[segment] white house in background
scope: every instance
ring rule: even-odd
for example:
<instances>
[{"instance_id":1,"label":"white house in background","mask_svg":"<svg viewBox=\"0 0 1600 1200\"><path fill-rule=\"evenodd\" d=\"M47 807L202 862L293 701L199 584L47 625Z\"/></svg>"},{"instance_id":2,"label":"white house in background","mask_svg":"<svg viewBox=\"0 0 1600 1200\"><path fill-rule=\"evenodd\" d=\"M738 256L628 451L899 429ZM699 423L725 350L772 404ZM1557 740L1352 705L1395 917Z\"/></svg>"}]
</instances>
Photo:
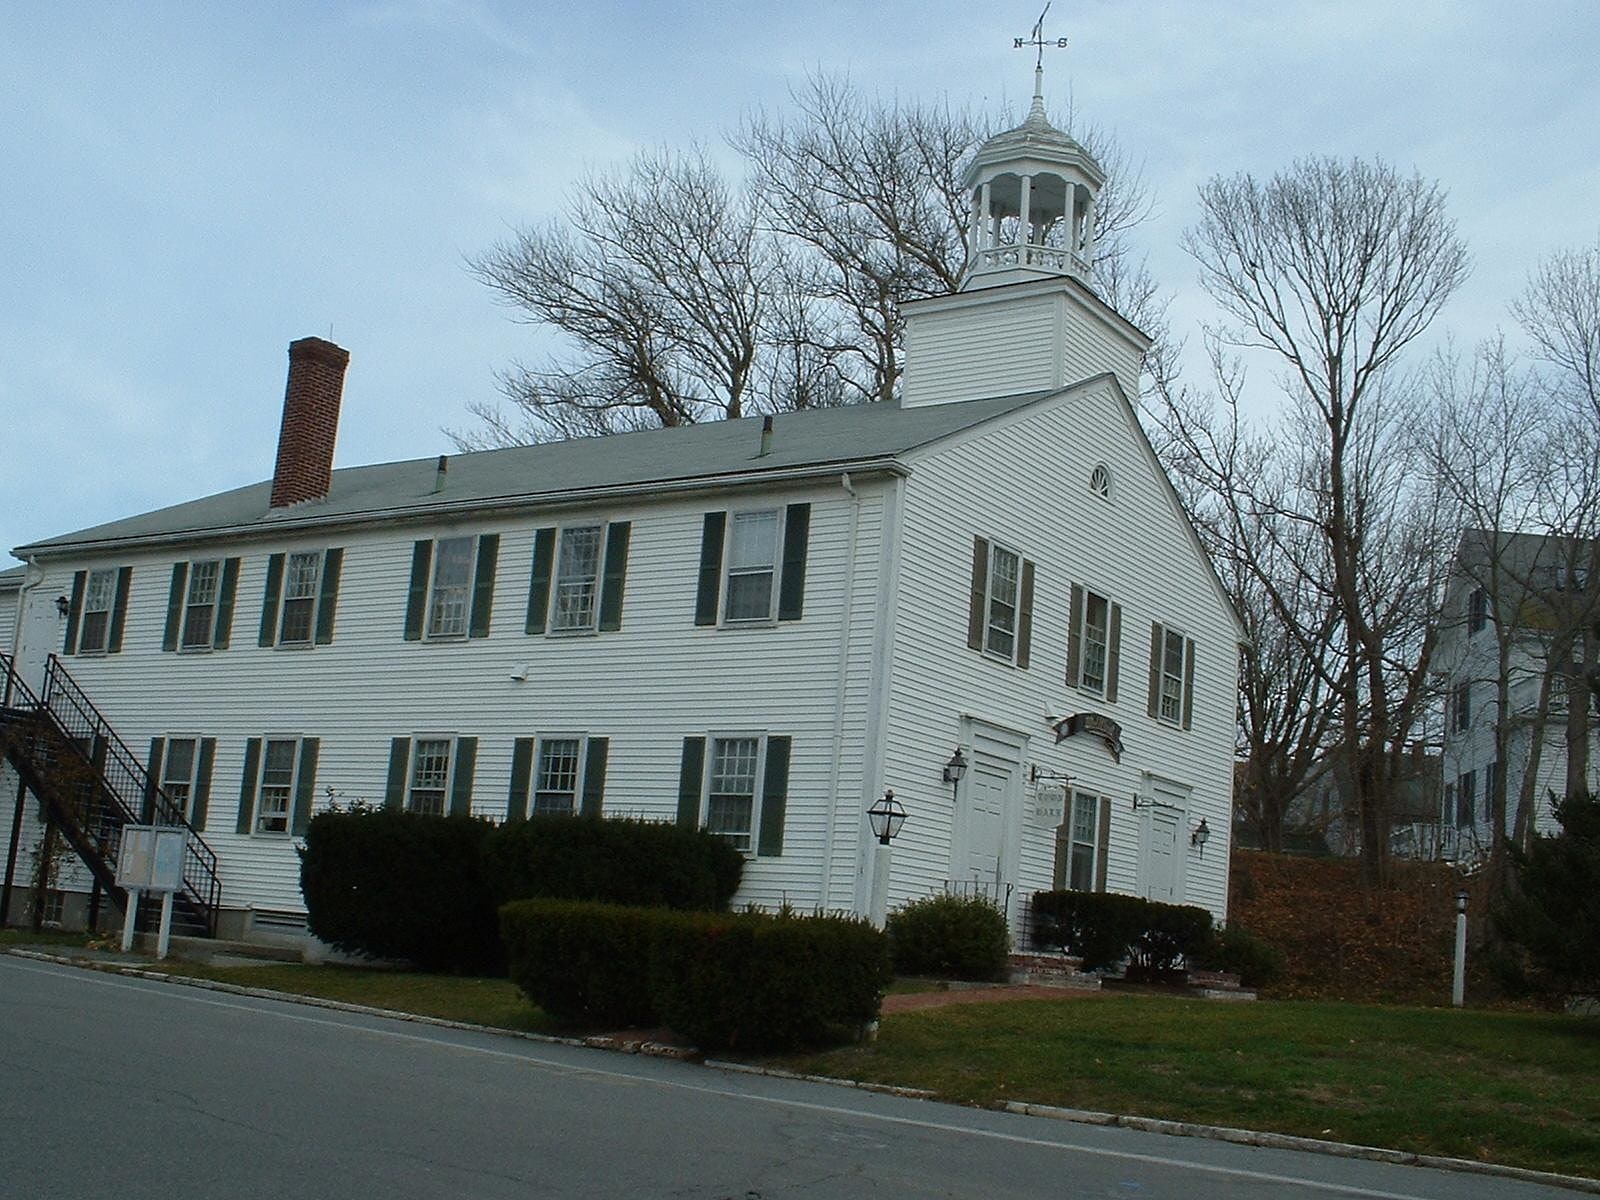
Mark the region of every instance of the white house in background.
<instances>
[{"instance_id":1,"label":"white house in background","mask_svg":"<svg viewBox=\"0 0 1600 1200\"><path fill-rule=\"evenodd\" d=\"M1553 630L1576 613L1587 612L1590 625L1600 622L1600 581L1592 576L1595 546L1535 535L1469 529L1463 533L1447 584L1436 654L1444 697L1441 822L1444 856L1471 860L1487 853L1492 840L1491 800L1498 772L1506 771L1507 831L1513 833L1516 811L1536 742L1541 747L1533 791L1535 833L1557 832L1549 798L1567 791L1569 688L1573 676L1552 659ZM1588 713L1588 777L1590 790L1600 790L1600 699L1580 682L1574 693ZM1510 637L1507 677L1510 711L1504 760L1497 753L1499 630ZM1540 691L1548 671L1552 692L1547 718L1538 719ZM1575 676L1581 681L1586 669L1580 666Z\"/></svg>"},{"instance_id":2,"label":"white house in background","mask_svg":"<svg viewBox=\"0 0 1600 1200\"><path fill-rule=\"evenodd\" d=\"M1019 920L1024 896L1051 886L1114 890L1226 911L1239 623L1130 406L1147 340L1088 286L1093 208L1102 175L1090 154L1048 123L1038 96L1026 123L987 142L972 167L973 266L957 294L908 304L904 401L337 470L331 467L346 351L315 337L294 343L273 480L25 546L18 669L37 690L53 653L215 852L223 933L302 918L295 844L313 810L358 801L501 820L533 812L592 812L690 822L724 834L749 856L737 903L868 911L875 860L865 810L889 788L910 814L891 856L890 905L952 887L994 894ZM970 767L954 786L943 775L956 751Z\"/></svg>"}]
</instances>

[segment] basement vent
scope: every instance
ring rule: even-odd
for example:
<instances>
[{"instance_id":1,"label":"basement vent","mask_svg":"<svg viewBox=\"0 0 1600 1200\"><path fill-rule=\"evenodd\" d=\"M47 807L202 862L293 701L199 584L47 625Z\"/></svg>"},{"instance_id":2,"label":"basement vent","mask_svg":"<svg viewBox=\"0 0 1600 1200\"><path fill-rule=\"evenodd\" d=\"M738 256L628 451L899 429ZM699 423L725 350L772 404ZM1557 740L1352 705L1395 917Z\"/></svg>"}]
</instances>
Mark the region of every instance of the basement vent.
<instances>
[{"instance_id":1,"label":"basement vent","mask_svg":"<svg viewBox=\"0 0 1600 1200\"><path fill-rule=\"evenodd\" d=\"M254 928L277 931L303 933L307 928L307 914L288 910L258 909L252 909L251 923Z\"/></svg>"}]
</instances>

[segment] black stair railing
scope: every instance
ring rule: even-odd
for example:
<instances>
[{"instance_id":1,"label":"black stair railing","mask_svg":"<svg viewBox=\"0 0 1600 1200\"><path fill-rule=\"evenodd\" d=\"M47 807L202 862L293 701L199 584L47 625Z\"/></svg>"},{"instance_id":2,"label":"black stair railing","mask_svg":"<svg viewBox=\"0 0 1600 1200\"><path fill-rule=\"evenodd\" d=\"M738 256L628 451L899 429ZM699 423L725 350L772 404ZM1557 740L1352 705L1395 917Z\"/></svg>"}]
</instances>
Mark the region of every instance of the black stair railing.
<instances>
[{"instance_id":1,"label":"black stair railing","mask_svg":"<svg viewBox=\"0 0 1600 1200\"><path fill-rule=\"evenodd\" d=\"M25 719L9 721L7 735L21 750L49 796L43 796L61 819L62 832L101 883L120 900L114 880L122 828L128 824L151 823L181 826L189 831L178 910L181 924L195 924L214 937L221 892L216 855L188 822L180 806L167 795L52 654L46 668L43 700L37 697L17 673L13 659L0 652L4 683L2 711Z\"/></svg>"},{"instance_id":2,"label":"black stair railing","mask_svg":"<svg viewBox=\"0 0 1600 1200\"><path fill-rule=\"evenodd\" d=\"M222 889L216 855L189 822L183 808L162 789L62 665L53 653L47 663L43 698L45 707L68 738L88 745L107 787L119 797L122 808L130 814L144 812L143 823L184 827L188 832L183 871L184 897L201 912L208 933L214 936Z\"/></svg>"}]
</instances>

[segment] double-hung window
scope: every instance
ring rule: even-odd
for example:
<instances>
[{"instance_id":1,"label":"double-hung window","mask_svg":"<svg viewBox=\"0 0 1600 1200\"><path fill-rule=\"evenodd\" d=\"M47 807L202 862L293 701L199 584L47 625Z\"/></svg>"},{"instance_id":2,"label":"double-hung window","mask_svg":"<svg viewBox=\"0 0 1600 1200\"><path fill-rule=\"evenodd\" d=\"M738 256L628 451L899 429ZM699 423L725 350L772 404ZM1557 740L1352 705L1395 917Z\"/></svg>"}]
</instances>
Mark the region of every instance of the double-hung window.
<instances>
[{"instance_id":1,"label":"double-hung window","mask_svg":"<svg viewBox=\"0 0 1600 1200\"><path fill-rule=\"evenodd\" d=\"M564 527L561 531L554 588L553 611L550 626L552 632L585 632L595 630L597 621L603 535L603 527L598 525Z\"/></svg>"},{"instance_id":2,"label":"double-hung window","mask_svg":"<svg viewBox=\"0 0 1600 1200\"><path fill-rule=\"evenodd\" d=\"M1066 884L1069 889L1084 891L1094 890L1096 876L1097 831L1100 800L1098 796L1076 790L1072 795Z\"/></svg>"},{"instance_id":3,"label":"double-hung window","mask_svg":"<svg viewBox=\"0 0 1600 1200\"><path fill-rule=\"evenodd\" d=\"M1488 593L1482 588L1475 588L1468 594L1468 634L1474 634L1486 627L1489 611Z\"/></svg>"},{"instance_id":4,"label":"double-hung window","mask_svg":"<svg viewBox=\"0 0 1600 1200\"><path fill-rule=\"evenodd\" d=\"M212 648L215 627L216 612L222 565L221 560L197 560L189 564L188 577L182 628L181 647L187 650Z\"/></svg>"},{"instance_id":5,"label":"double-hung window","mask_svg":"<svg viewBox=\"0 0 1600 1200\"><path fill-rule=\"evenodd\" d=\"M1101 695L1105 694L1109 654L1109 603L1105 598L1093 593L1085 593L1084 600L1081 687L1088 691Z\"/></svg>"},{"instance_id":6,"label":"double-hung window","mask_svg":"<svg viewBox=\"0 0 1600 1200\"><path fill-rule=\"evenodd\" d=\"M439 539L436 543L428 613L427 633L429 638L446 638L461 637L467 635L474 559L474 539L468 536Z\"/></svg>"},{"instance_id":7,"label":"double-hung window","mask_svg":"<svg viewBox=\"0 0 1600 1200\"><path fill-rule=\"evenodd\" d=\"M1458 827L1470 827L1476 822L1476 771L1468 771L1460 774L1457 792L1457 802L1458 806L1457 821Z\"/></svg>"},{"instance_id":8,"label":"double-hung window","mask_svg":"<svg viewBox=\"0 0 1600 1200\"><path fill-rule=\"evenodd\" d=\"M1195 643L1180 632L1155 621L1152 625L1150 650L1149 699L1148 711L1150 716L1164 723L1188 729L1192 722L1195 656Z\"/></svg>"},{"instance_id":9,"label":"double-hung window","mask_svg":"<svg viewBox=\"0 0 1600 1200\"><path fill-rule=\"evenodd\" d=\"M199 754L199 739L192 737L173 737L166 740L160 783L162 789L188 822L194 820L194 801Z\"/></svg>"},{"instance_id":10,"label":"double-hung window","mask_svg":"<svg viewBox=\"0 0 1600 1200\"><path fill-rule=\"evenodd\" d=\"M762 742L759 737L712 738L705 825L710 832L726 837L738 850L749 851L752 847Z\"/></svg>"},{"instance_id":11,"label":"double-hung window","mask_svg":"<svg viewBox=\"0 0 1600 1200\"><path fill-rule=\"evenodd\" d=\"M773 619L782 519L781 510L773 510L733 513L730 519L727 556L724 619L727 623L762 622Z\"/></svg>"},{"instance_id":12,"label":"double-hung window","mask_svg":"<svg viewBox=\"0 0 1600 1200\"><path fill-rule=\"evenodd\" d=\"M1451 699L1450 725L1453 731L1465 731L1471 724L1471 681L1462 681L1454 686L1450 695Z\"/></svg>"},{"instance_id":13,"label":"double-hung window","mask_svg":"<svg viewBox=\"0 0 1600 1200\"><path fill-rule=\"evenodd\" d=\"M1021 668L1028 668L1030 659L1034 579L1034 564L1013 551L981 537L974 537L973 542L967 636L968 647Z\"/></svg>"},{"instance_id":14,"label":"double-hung window","mask_svg":"<svg viewBox=\"0 0 1600 1200\"><path fill-rule=\"evenodd\" d=\"M572 815L578 811L582 740L577 738L545 738L540 740L533 800L533 815Z\"/></svg>"},{"instance_id":15,"label":"double-hung window","mask_svg":"<svg viewBox=\"0 0 1600 1200\"><path fill-rule=\"evenodd\" d=\"M266 738L263 744L255 825L256 833L285 834L289 833L293 799L295 794L299 753L299 740L291 738Z\"/></svg>"},{"instance_id":16,"label":"double-hung window","mask_svg":"<svg viewBox=\"0 0 1600 1200\"><path fill-rule=\"evenodd\" d=\"M452 738L418 738L414 743L406 807L411 812L432 815L444 815L447 810L447 800L450 793L452 753Z\"/></svg>"},{"instance_id":17,"label":"double-hung window","mask_svg":"<svg viewBox=\"0 0 1600 1200\"><path fill-rule=\"evenodd\" d=\"M1181 634L1172 630L1166 630L1163 637L1160 676L1160 720L1176 723L1181 719L1184 688L1184 640Z\"/></svg>"},{"instance_id":18,"label":"double-hung window","mask_svg":"<svg viewBox=\"0 0 1600 1200\"><path fill-rule=\"evenodd\" d=\"M1018 555L997 545L992 545L988 577L989 585L984 631L984 651L1009 659L1013 658L1016 644L1020 559Z\"/></svg>"},{"instance_id":19,"label":"double-hung window","mask_svg":"<svg viewBox=\"0 0 1600 1200\"><path fill-rule=\"evenodd\" d=\"M99 569L88 572L84 593L82 618L77 646L78 654L107 652L110 620L116 589L116 571L112 569Z\"/></svg>"},{"instance_id":20,"label":"double-hung window","mask_svg":"<svg viewBox=\"0 0 1600 1200\"><path fill-rule=\"evenodd\" d=\"M293 552L286 557L283 597L278 644L295 646L312 644L314 619L322 572L323 552Z\"/></svg>"}]
</instances>

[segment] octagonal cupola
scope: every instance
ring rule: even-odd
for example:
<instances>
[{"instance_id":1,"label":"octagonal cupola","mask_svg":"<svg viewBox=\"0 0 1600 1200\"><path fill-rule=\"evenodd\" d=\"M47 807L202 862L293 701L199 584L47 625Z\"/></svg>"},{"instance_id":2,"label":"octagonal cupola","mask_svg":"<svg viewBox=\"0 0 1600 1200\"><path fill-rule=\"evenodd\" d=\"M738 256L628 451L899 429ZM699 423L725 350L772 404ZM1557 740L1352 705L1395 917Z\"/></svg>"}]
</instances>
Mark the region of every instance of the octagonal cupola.
<instances>
[{"instance_id":1,"label":"octagonal cupola","mask_svg":"<svg viewBox=\"0 0 1600 1200\"><path fill-rule=\"evenodd\" d=\"M963 179L971 202L967 268L960 288L964 291L1050 277L1072 276L1087 282L1093 258L1094 205L1106 175L1091 153L1071 136L1049 124L1042 96L1042 68L1036 68L1031 110L1021 125L991 137L979 148Z\"/></svg>"}]
</instances>

